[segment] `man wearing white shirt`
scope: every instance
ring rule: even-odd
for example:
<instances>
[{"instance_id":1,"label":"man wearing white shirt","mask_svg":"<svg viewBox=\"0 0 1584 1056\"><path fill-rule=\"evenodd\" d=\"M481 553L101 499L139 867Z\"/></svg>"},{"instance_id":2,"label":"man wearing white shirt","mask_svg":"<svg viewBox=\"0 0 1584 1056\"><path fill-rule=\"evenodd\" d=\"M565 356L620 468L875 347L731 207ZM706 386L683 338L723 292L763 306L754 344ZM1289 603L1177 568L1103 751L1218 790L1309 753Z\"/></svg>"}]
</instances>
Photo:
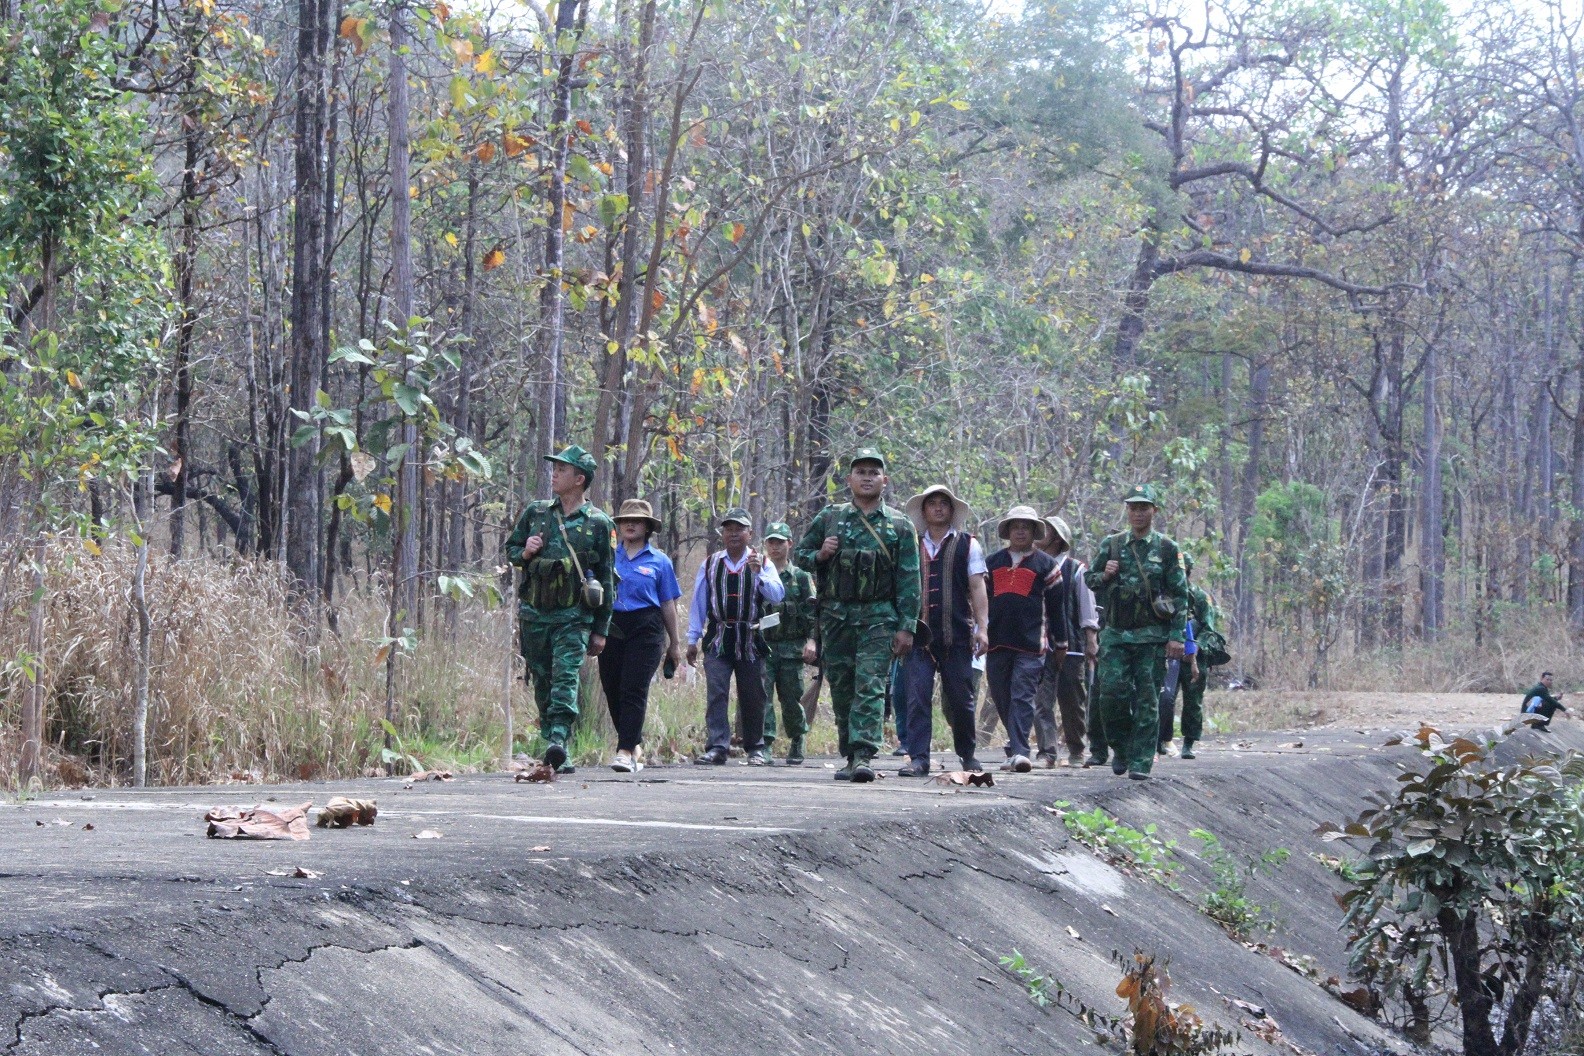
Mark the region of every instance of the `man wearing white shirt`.
<instances>
[{"instance_id":1,"label":"man wearing white shirt","mask_svg":"<svg viewBox=\"0 0 1584 1056\"><path fill-rule=\"evenodd\" d=\"M972 511L944 485L934 485L909 501L905 509L920 533L923 622L930 633L918 637L905 662L904 677L908 698L905 747L910 758L900 776L923 776L930 773L934 684L937 673L942 681L942 708L953 735L954 748L963 770L977 770L972 679L972 660L987 650L988 608L985 559L979 542L966 532Z\"/></svg>"},{"instance_id":2,"label":"man wearing white shirt","mask_svg":"<svg viewBox=\"0 0 1584 1056\"><path fill-rule=\"evenodd\" d=\"M763 737L765 699L762 670L763 642L756 627L766 607L783 601L785 591L775 567L749 546L753 525L747 510L732 508L718 521L724 549L709 556L701 565L696 577L689 615L687 658L689 665L697 664L702 644L707 691L706 726L709 742L705 751L693 761L701 765L723 765L728 758L730 742L729 701L731 683L735 676L740 723L748 765L766 765Z\"/></svg>"}]
</instances>

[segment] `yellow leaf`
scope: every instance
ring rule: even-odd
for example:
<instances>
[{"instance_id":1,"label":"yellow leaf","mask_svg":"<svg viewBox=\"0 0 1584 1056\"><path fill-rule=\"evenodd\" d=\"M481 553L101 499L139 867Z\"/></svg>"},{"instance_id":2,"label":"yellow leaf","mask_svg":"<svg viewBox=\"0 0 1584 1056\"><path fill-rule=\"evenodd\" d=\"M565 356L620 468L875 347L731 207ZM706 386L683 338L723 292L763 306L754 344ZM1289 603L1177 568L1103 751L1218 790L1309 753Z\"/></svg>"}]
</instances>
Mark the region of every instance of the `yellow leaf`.
<instances>
[{"instance_id":1,"label":"yellow leaf","mask_svg":"<svg viewBox=\"0 0 1584 1056\"><path fill-rule=\"evenodd\" d=\"M455 58L458 64L467 64L473 60L474 52L472 41L464 38L451 38L449 42Z\"/></svg>"},{"instance_id":2,"label":"yellow leaf","mask_svg":"<svg viewBox=\"0 0 1584 1056\"><path fill-rule=\"evenodd\" d=\"M392 501L389 495L381 493L376 495L373 499L373 505L380 510L388 515L392 508Z\"/></svg>"},{"instance_id":3,"label":"yellow leaf","mask_svg":"<svg viewBox=\"0 0 1584 1056\"><path fill-rule=\"evenodd\" d=\"M1248 263L1252 256L1251 250L1247 248L1243 248L1239 254L1239 260L1243 263Z\"/></svg>"},{"instance_id":4,"label":"yellow leaf","mask_svg":"<svg viewBox=\"0 0 1584 1056\"><path fill-rule=\"evenodd\" d=\"M443 239L453 248L457 248L459 243L458 239L454 232L446 232Z\"/></svg>"},{"instance_id":5,"label":"yellow leaf","mask_svg":"<svg viewBox=\"0 0 1584 1056\"><path fill-rule=\"evenodd\" d=\"M474 67L476 71L488 75L495 71L498 67L498 61L494 51L491 47L485 51L474 60Z\"/></svg>"},{"instance_id":6,"label":"yellow leaf","mask_svg":"<svg viewBox=\"0 0 1584 1056\"><path fill-rule=\"evenodd\" d=\"M65 374L68 385L72 388L80 390L83 386L80 377L70 370L66 370Z\"/></svg>"},{"instance_id":7,"label":"yellow leaf","mask_svg":"<svg viewBox=\"0 0 1584 1056\"><path fill-rule=\"evenodd\" d=\"M83 544L85 549L94 556L102 556L102 551L98 544L93 539L84 539Z\"/></svg>"},{"instance_id":8,"label":"yellow leaf","mask_svg":"<svg viewBox=\"0 0 1584 1056\"><path fill-rule=\"evenodd\" d=\"M678 462L682 461L682 454L679 443L676 437L672 436L666 436L665 441L672 459Z\"/></svg>"},{"instance_id":9,"label":"yellow leaf","mask_svg":"<svg viewBox=\"0 0 1584 1056\"><path fill-rule=\"evenodd\" d=\"M484 270L489 271L499 267L505 262L505 253L503 247L497 246L489 251L483 259L483 266Z\"/></svg>"}]
</instances>

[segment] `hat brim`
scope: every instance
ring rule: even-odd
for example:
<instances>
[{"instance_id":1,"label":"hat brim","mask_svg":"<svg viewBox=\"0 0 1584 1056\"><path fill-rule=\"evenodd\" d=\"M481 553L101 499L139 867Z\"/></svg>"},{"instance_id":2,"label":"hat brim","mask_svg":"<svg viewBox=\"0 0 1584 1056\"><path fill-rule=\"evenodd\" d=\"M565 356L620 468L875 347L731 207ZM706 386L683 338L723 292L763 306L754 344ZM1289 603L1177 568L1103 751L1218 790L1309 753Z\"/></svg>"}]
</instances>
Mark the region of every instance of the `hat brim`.
<instances>
[{"instance_id":1,"label":"hat brim","mask_svg":"<svg viewBox=\"0 0 1584 1056\"><path fill-rule=\"evenodd\" d=\"M1047 529L1046 539L1054 537L1070 549L1072 545L1072 541L1068 534L1063 532L1053 517L1042 518Z\"/></svg>"},{"instance_id":2,"label":"hat brim","mask_svg":"<svg viewBox=\"0 0 1584 1056\"><path fill-rule=\"evenodd\" d=\"M1123 500L1125 505L1131 505L1136 504L1147 505L1158 508L1158 504L1155 500L1139 496L1129 496Z\"/></svg>"},{"instance_id":3,"label":"hat brim","mask_svg":"<svg viewBox=\"0 0 1584 1056\"><path fill-rule=\"evenodd\" d=\"M752 526L751 522L739 520L735 518L723 519L717 522L717 528L722 528L729 524L735 524L751 530Z\"/></svg>"},{"instance_id":4,"label":"hat brim","mask_svg":"<svg viewBox=\"0 0 1584 1056\"><path fill-rule=\"evenodd\" d=\"M876 456L862 456L848 461L847 466L849 472L853 469L862 464L871 463L879 467L882 471L886 469L886 464L883 458Z\"/></svg>"},{"instance_id":5,"label":"hat brim","mask_svg":"<svg viewBox=\"0 0 1584 1056\"><path fill-rule=\"evenodd\" d=\"M923 505L932 496L941 495L949 499L953 505L953 515L951 529L964 532L973 519L972 508L943 485L935 485L909 499L905 506L905 512L918 530L922 532L925 528Z\"/></svg>"},{"instance_id":6,"label":"hat brim","mask_svg":"<svg viewBox=\"0 0 1584 1056\"><path fill-rule=\"evenodd\" d=\"M568 459L562 457L556 454L552 454L543 456L545 461L563 464L568 466L584 474L590 479L594 477L595 470Z\"/></svg>"},{"instance_id":7,"label":"hat brim","mask_svg":"<svg viewBox=\"0 0 1584 1056\"><path fill-rule=\"evenodd\" d=\"M623 516L619 515L612 518L615 523L619 524L626 521L641 521L648 524L652 532L657 532L661 530L663 526L662 520L657 517L646 515L629 515Z\"/></svg>"},{"instance_id":8,"label":"hat brim","mask_svg":"<svg viewBox=\"0 0 1584 1056\"><path fill-rule=\"evenodd\" d=\"M1009 540L1010 529L1012 525L1021 522L1030 524L1034 528L1033 541L1040 542L1044 540L1049 529L1041 517L1015 517L1003 518L998 525L998 535L1003 540Z\"/></svg>"}]
</instances>

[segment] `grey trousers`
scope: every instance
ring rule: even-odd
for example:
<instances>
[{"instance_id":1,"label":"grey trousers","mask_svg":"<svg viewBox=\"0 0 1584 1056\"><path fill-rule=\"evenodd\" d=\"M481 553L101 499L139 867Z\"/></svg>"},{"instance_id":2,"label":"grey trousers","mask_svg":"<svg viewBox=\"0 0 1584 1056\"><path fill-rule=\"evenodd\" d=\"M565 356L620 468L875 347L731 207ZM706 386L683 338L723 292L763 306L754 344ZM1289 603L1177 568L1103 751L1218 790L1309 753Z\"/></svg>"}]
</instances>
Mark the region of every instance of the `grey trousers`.
<instances>
[{"instance_id":1,"label":"grey trousers","mask_svg":"<svg viewBox=\"0 0 1584 1056\"><path fill-rule=\"evenodd\" d=\"M1005 649L991 651L986 658L986 679L991 697L1002 722L1007 728L1008 740L1005 750L1007 758L1030 755L1029 738L1033 726L1036 694L1043 665L1042 657Z\"/></svg>"},{"instance_id":2,"label":"grey trousers","mask_svg":"<svg viewBox=\"0 0 1584 1056\"><path fill-rule=\"evenodd\" d=\"M707 748L729 751L732 731L729 715L729 699L732 681L735 675L740 724L742 729L744 752L751 752L764 746L764 716L765 698L761 659L742 660L706 653L703 659L707 690L706 725L708 740Z\"/></svg>"},{"instance_id":3,"label":"grey trousers","mask_svg":"<svg viewBox=\"0 0 1584 1056\"><path fill-rule=\"evenodd\" d=\"M1052 651L1046 655L1035 700L1035 729L1039 754L1054 757L1059 753L1058 740L1063 741L1070 755L1083 753L1086 730L1087 694L1085 660L1081 654L1067 654L1058 668L1056 660L1061 654ZM1056 714L1059 706L1060 714L1059 727Z\"/></svg>"}]
</instances>

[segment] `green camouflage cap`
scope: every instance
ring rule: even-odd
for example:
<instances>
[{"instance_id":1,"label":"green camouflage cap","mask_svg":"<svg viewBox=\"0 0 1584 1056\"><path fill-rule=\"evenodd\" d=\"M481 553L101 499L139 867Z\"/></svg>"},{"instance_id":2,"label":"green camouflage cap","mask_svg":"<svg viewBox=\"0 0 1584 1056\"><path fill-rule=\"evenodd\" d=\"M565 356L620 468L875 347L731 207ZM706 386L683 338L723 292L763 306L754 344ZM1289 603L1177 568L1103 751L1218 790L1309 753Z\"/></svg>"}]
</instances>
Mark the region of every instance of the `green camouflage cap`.
<instances>
[{"instance_id":1,"label":"green camouflage cap","mask_svg":"<svg viewBox=\"0 0 1584 1056\"><path fill-rule=\"evenodd\" d=\"M735 523L752 529L752 519L748 511L740 507L734 507L726 510L719 518L718 524L723 526L729 523Z\"/></svg>"},{"instance_id":2,"label":"green camouflage cap","mask_svg":"<svg viewBox=\"0 0 1584 1056\"><path fill-rule=\"evenodd\" d=\"M847 459L847 466L850 471L857 463L868 461L877 463L883 471L886 467L885 459L877 449L872 447L862 447L853 452Z\"/></svg>"},{"instance_id":3,"label":"green camouflage cap","mask_svg":"<svg viewBox=\"0 0 1584 1056\"><path fill-rule=\"evenodd\" d=\"M772 522L767 528L764 537L765 540L780 539L786 541L790 541L791 537L791 531L789 525L784 522Z\"/></svg>"},{"instance_id":4,"label":"green camouflage cap","mask_svg":"<svg viewBox=\"0 0 1584 1056\"><path fill-rule=\"evenodd\" d=\"M578 445L569 445L558 453L544 456L547 461L563 463L584 473L591 482L597 470L597 463L588 452Z\"/></svg>"},{"instance_id":5,"label":"green camouflage cap","mask_svg":"<svg viewBox=\"0 0 1584 1056\"><path fill-rule=\"evenodd\" d=\"M1124 504L1144 503L1154 506L1159 506L1156 492L1152 485L1145 483L1134 485L1123 498Z\"/></svg>"}]
</instances>

